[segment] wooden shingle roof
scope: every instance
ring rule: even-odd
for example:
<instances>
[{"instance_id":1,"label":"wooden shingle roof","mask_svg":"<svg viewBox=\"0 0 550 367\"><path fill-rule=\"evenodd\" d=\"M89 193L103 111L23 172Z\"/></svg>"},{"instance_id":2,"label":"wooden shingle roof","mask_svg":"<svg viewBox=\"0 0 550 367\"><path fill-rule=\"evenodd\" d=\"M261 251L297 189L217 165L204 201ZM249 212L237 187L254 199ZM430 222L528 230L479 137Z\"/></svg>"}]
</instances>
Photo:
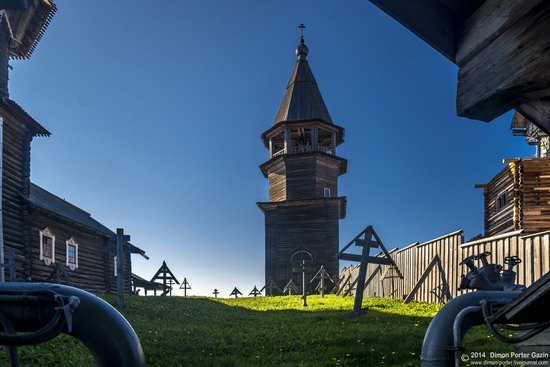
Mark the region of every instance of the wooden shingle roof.
<instances>
[{"instance_id":1,"label":"wooden shingle roof","mask_svg":"<svg viewBox=\"0 0 550 367\"><path fill-rule=\"evenodd\" d=\"M284 97L273 125L283 122L306 120L320 120L332 124L332 120L325 104L314 76L306 58L309 51L302 38L296 50L297 58L297 62L288 84Z\"/></svg>"},{"instance_id":2,"label":"wooden shingle roof","mask_svg":"<svg viewBox=\"0 0 550 367\"><path fill-rule=\"evenodd\" d=\"M28 6L23 10L8 10L6 13L11 27L14 40L11 46L11 56L16 59L28 59L36 48L57 10L57 7L53 0L28 0Z\"/></svg>"}]
</instances>

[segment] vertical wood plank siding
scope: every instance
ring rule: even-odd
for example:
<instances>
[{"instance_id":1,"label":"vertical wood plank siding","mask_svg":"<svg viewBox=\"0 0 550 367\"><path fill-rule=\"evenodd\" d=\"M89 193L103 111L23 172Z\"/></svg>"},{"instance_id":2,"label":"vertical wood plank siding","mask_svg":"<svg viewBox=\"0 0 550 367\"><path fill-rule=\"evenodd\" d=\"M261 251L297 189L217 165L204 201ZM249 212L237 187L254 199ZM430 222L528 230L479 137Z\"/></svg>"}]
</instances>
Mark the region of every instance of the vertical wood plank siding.
<instances>
[{"instance_id":1,"label":"vertical wood plank siding","mask_svg":"<svg viewBox=\"0 0 550 367\"><path fill-rule=\"evenodd\" d=\"M420 244L414 244L392 253L392 257L403 276L403 279L389 277L382 279L385 267L377 273L365 289L364 297L388 296L393 298L404 299L411 291L436 254L440 257L452 298L465 292L456 290L460 283L461 275L467 272L466 267L458 265L465 257L487 251L492 253L488 259L490 263L503 264L506 256L519 256L523 261L515 269L518 275L516 283L528 286L550 271L550 231L525 235L522 230L518 230L499 235L470 242L463 243L462 231L457 231L430 241ZM415 296L415 300L432 303L439 302L437 294L442 283L438 268L434 267ZM340 274L340 279L350 279L346 284L339 285L342 290L340 294L354 294L354 289L350 289L350 285L357 279L358 271L358 266L347 266ZM367 280L377 269L377 265L369 264L367 271ZM392 289L396 290L391 296Z\"/></svg>"}]
</instances>

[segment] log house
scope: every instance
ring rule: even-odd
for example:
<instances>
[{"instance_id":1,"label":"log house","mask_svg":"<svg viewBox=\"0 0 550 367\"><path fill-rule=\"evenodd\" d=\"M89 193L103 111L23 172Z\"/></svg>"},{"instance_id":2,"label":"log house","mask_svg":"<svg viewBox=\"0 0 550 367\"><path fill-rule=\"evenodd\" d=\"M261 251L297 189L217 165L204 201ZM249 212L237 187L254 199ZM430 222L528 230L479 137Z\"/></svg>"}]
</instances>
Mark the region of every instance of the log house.
<instances>
[{"instance_id":1,"label":"log house","mask_svg":"<svg viewBox=\"0 0 550 367\"><path fill-rule=\"evenodd\" d=\"M2 124L2 211L4 255L13 252L24 260L17 272L17 279L36 282L55 281L56 266L61 266L70 277L64 283L97 293L116 292L114 253L104 251L115 248L116 234L92 218L90 214L30 182L30 145L34 137L48 137L50 133L15 102L9 98L8 81L9 59L28 59L34 51L56 11L56 6L52 0L10 1L5 9L0 9L0 116ZM125 273L131 274L131 261L129 251L125 256ZM130 292L130 275L125 281L125 291ZM144 252L127 243L127 246L133 252Z\"/></svg>"}]
</instances>

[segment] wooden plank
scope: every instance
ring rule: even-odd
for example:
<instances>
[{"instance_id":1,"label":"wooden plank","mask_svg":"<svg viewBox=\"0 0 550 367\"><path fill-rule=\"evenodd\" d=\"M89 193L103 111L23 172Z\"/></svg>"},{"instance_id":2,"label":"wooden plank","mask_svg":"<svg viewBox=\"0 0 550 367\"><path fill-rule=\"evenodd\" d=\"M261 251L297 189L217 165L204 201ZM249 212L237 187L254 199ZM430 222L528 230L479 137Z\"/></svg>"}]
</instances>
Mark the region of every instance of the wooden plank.
<instances>
[{"instance_id":1,"label":"wooden plank","mask_svg":"<svg viewBox=\"0 0 550 367\"><path fill-rule=\"evenodd\" d=\"M457 35L456 26L456 20L452 12L438 1L432 0L421 1L399 0L369 0L374 4L418 36L447 58L454 62L455 54L455 39Z\"/></svg>"},{"instance_id":2,"label":"wooden plank","mask_svg":"<svg viewBox=\"0 0 550 367\"><path fill-rule=\"evenodd\" d=\"M436 264L438 261L438 256L436 255L429 264L422 274L410 293L409 294L405 299L403 303L408 303L413 299L420 288L430 273L432 269Z\"/></svg>"},{"instance_id":3,"label":"wooden plank","mask_svg":"<svg viewBox=\"0 0 550 367\"><path fill-rule=\"evenodd\" d=\"M497 38L508 28L531 10L535 6L547 0L509 0L505 2L501 0L486 0L464 23L462 32L457 43L456 54L456 64L461 67L475 55Z\"/></svg>"},{"instance_id":4,"label":"wooden plank","mask_svg":"<svg viewBox=\"0 0 550 367\"><path fill-rule=\"evenodd\" d=\"M486 121L490 121L505 112L523 103L541 98L550 95L550 49L547 36L550 32L550 4L544 2L538 6L533 7L530 12L513 24L460 68L458 75L457 110L459 116Z\"/></svg>"}]
</instances>

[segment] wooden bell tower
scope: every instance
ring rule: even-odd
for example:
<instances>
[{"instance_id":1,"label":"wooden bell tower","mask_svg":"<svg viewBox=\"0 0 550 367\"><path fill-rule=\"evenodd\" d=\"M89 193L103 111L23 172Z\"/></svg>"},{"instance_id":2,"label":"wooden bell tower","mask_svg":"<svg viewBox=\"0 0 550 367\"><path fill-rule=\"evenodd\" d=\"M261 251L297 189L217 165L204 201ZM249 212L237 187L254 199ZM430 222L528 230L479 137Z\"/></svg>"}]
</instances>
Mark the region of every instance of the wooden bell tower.
<instances>
[{"instance_id":1,"label":"wooden bell tower","mask_svg":"<svg viewBox=\"0 0 550 367\"><path fill-rule=\"evenodd\" d=\"M294 270L304 261L316 272L322 265L331 276L338 274L338 260L334 258L339 249L339 220L345 217L346 198L338 195L338 177L346 172L347 160L336 156L336 147L344 142L344 129L333 123L307 60L308 50L302 34L300 42L296 50L297 62L287 87L286 92L272 127L265 131L261 137L265 146L269 151L269 159L259 167L269 183L269 201L257 203L265 215L265 283L274 282L281 290L292 278L297 285L302 275Z\"/></svg>"}]
</instances>

